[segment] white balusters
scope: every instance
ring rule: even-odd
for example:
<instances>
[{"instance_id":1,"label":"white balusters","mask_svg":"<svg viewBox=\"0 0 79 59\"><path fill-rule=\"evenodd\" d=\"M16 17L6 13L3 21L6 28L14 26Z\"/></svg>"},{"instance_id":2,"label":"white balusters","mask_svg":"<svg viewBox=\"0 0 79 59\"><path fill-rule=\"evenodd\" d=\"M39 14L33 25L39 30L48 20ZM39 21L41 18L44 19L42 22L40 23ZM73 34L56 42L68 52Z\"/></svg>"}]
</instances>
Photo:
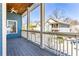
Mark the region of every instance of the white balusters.
<instances>
[{"instance_id":1,"label":"white balusters","mask_svg":"<svg viewBox=\"0 0 79 59\"><path fill-rule=\"evenodd\" d=\"M73 56L73 41L71 39L71 56Z\"/></svg>"},{"instance_id":2,"label":"white balusters","mask_svg":"<svg viewBox=\"0 0 79 59\"><path fill-rule=\"evenodd\" d=\"M78 40L76 36L76 56L78 56Z\"/></svg>"}]
</instances>

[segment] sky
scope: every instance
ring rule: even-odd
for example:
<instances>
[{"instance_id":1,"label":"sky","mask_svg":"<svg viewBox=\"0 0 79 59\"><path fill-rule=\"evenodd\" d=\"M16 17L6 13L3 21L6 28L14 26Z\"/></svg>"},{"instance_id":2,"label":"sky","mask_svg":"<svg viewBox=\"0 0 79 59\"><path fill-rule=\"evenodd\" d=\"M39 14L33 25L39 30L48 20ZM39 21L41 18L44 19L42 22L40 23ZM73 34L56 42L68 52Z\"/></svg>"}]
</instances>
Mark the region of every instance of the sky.
<instances>
[{"instance_id":1,"label":"sky","mask_svg":"<svg viewBox=\"0 0 79 59\"><path fill-rule=\"evenodd\" d=\"M34 22L36 21L36 22L39 21L40 21L40 6L36 8L30 13L30 19L33 23Z\"/></svg>"},{"instance_id":2,"label":"sky","mask_svg":"<svg viewBox=\"0 0 79 59\"><path fill-rule=\"evenodd\" d=\"M73 19L78 19L79 21L79 3L50 3L52 4L47 4L45 5L45 9L46 15L45 13L46 17L46 18L51 15L52 15L53 11L53 10L58 9L64 11L63 14L65 17L69 17Z\"/></svg>"},{"instance_id":3,"label":"sky","mask_svg":"<svg viewBox=\"0 0 79 59\"><path fill-rule=\"evenodd\" d=\"M27 15L23 16L22 19L23 21L22 22L23 24L27 24Z\"/></svg>"},{"instance_id":4,"label":"sky","mask_svg":"<svg viewBox=\"0 0 79 59\"><path fill-rule=\"evenodd\" d=\"M70 18L79 20L79 3L46 3L45 6L45 20L51 15L52 15L54 10L57 9L64 11L63 14L65 17L69 17ZM30 13L30 21L32 22L36 21L40 21L40 6L35 9Z\"/></svg>"},{"instance_id":5,"label":"sky","mask_svg":"<svg viewBox=\"0 0 79 59\"><path fill-rule=\"evenodd\" d=\"M0 0L0 4L2 1L3 0Z\"/></svg>"}]
</instances>

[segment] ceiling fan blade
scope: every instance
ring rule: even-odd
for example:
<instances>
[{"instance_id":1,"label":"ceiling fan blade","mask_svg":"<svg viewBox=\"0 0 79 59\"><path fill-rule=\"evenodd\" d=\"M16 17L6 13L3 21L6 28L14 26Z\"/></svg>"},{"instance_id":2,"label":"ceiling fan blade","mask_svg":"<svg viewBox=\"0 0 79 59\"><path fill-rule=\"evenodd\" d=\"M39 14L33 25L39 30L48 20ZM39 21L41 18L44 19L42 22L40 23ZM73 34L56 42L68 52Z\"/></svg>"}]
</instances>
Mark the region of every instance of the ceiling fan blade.
<instances>
[{"instance_id":1,"label":"ceiling fan blade","mask_svg":"<svg viewBox=\"0 0 79 59\"><path fill-rule=\"evenodd\" d=\"M16 13L19 11L15 10L13 11Z\"/></svg>"},{"instance_id":2,"label":"ceiling fan blade","mask_svg":"<svg viewBox=\"0 0 79 59\"><path fill-rule=\"evenodd\" d=\"M14 8L12 8L11 11L12 14L13 12L16 13L18 12L18 10L14 10Z\"/></svg>"}]
</instances>

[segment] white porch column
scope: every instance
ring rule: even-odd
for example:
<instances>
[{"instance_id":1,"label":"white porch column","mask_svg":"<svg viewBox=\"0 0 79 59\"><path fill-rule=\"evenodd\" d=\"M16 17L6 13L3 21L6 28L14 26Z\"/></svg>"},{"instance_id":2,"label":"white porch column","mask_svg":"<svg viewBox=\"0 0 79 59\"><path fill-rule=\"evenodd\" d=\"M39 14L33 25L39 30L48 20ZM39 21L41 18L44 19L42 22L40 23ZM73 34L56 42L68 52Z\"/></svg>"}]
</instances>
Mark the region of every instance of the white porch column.
<instances>
[{"instance_id":1,"label":"white porch column","mask_svg":"<svg viewBox=\"0 0 79 59\"><path fill-rule=\"evenodd\" d=\"M43 33L41 32L43 32L45 28L44 24L45 26L45 5L46 4L42 3L40 5L40 25L41 23L40 29L41 33L40 31L40 47L43 48L44 47L43 44Z\"/></svg>"},{"instance_id":2,"label":"white porch column","mask_svg":"<svg viewBox=\"0 0 79 59\"><path fill-rule=\"evenodd\" d=\"M2 3L2 10L3 8L2 17L2 55L5 56L6 56L7 52L6 54L7 49L6 46L7 46L6 41L7 30L6 25L7 20L6 15L6 3L4 3L6 2Z\"/></svg>"},{"instance_id":3,"label":"white porch column","mask_svg":"<svg viewBox=\"0 0 79 59\"><path fill-rule=\"evenodd\" d=\"M30 21L30 11L28 7L27 12L27 40L28 38L28 33Z\"/></svg>"}]
</instances>

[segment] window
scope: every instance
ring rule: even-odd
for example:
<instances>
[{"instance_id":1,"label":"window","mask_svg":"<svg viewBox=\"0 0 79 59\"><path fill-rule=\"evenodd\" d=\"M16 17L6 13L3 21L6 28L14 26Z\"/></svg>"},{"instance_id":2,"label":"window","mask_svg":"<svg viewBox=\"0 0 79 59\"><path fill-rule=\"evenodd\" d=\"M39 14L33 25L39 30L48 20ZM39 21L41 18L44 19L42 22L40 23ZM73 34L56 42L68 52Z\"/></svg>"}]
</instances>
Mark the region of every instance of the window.
<instances>
[{"instance_id":1,"label":"window","mask_svg":"<svg viewBox=\"0 0 79 59\"><path fill-rule=\"evenodd\" d=\"M13 34L17 33L17 21L15 20L7 20L7 34Z\"/></svg>"},{"instance_id":2,"label":"window","mask_svg":"<svg viewBox=\"0 0 79 59\"><path fill-rule=\"evenodd\" d=\"M52 28L54 28L54 25L52 23Z\"/></svg>"},{"instance_id":3,"label":"window","mask_svg":"<svg viewBox=\"0 0 79 59\"><path fill-rule=\"evenodd\" d=\"M58 28L58 24L55 24L55 28Z\"/></svg>"}]
</instances>

